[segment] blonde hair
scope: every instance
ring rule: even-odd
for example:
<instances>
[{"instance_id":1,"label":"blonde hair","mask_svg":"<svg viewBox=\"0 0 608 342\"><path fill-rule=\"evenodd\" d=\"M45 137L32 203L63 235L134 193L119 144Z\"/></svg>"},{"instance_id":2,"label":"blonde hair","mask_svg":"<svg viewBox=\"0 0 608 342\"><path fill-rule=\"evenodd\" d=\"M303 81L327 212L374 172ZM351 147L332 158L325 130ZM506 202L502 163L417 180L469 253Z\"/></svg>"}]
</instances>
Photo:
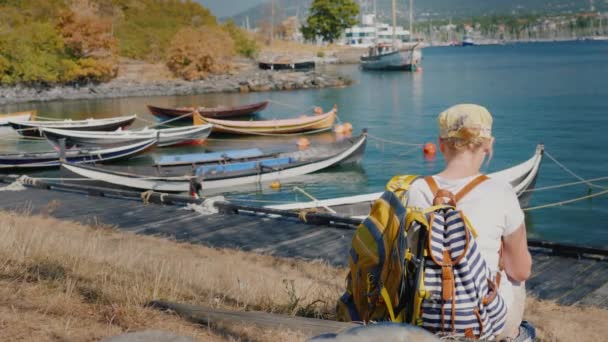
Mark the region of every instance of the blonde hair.
<instances>
[{"instance_id":1,"label":"blonde hair","mask_svg":"<svg viewBox=\"0 0 608 342\"><path fill-rule=\"evenodd\" d=\"M473 151L483 147L485 145L491 143L492 139L491 137L483 136L481 134L481 129L477 128L465 127L461 127L458 131L455 137L441 138L448 147L449 148L457 152L461 152L465 150L469 150ZM488 161L492 159L493 153L493 149L490 148L488 156Z\"/></svg>"}]
</instances>

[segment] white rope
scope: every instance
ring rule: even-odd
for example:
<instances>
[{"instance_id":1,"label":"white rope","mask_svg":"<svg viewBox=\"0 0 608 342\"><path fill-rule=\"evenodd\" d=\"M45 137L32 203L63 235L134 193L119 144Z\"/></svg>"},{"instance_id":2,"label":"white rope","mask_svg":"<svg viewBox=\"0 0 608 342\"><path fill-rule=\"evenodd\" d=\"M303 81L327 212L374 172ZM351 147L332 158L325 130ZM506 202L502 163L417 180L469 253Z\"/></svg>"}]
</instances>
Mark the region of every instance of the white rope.
<instances>
[{"instance_id":1,"label":"white rope","mask_svg":"<svg viewBox=\"0 0 608 342\"><path fill-rule=\"evenodd\" d=\"M593 184L590 182L581 177L572 171L560 162L549 153L549 152L545 151L544 154L548 157L560 167L568 173L579 180L580 181L586 184L590 187L593 187L603 189L608 189L605 187Z\"/></svg>"},{"instance_id":2,"label":"white rope","mask_svg":"<svg viewBox=\"0 0 608 342\"><path fill-rule=\"evenodd\" d=\"M294 105L289 104L273 100L267 100L268 102L283 106L291 109L298 110L298 111L302 110L302 109ZM314 106L308 106L307 109L316 107Z\"/></svg>"},{"instance_id":3,"label":"white rope","mask_svg":"<svg viewBox=\"0 0 608 342\"><path fill-rule=\"evenodd\" d=\"M296 186L293 189L293 190L301 193L307 197L311 199L316 203L320 202L319 201L319 200L307 192L303 189L300 188ZM322 207L327 210L331 213L336 214L336 211L327 206L323 205Z\"/></svg>"},{"instance_id":4,"label":"white rope","mask_svg":"<svg viewBox=\"0 0 608 342\"><path fill-rule=\"evenodd\" d=\"M37 138L33 137L15 136L13 137L9 136L0 136L0 140L15 142L37 142L46 141L46 138Z\"/></svg>"},{"instance_id":5,"label":"white rope","mask_svg":"<svg viewBox=\"0 0 608 342\"><path fill-rule=\"evenodd\" d=\"M171 122L179 120L190 116L191 117L197 111L193 111L188 113L187 113L177 117L164 121L163 121L152 126L153 127L165 125Z\"/></svg>"},{"instance_id":6,"label":"white rope","mask_svg":"<svg viewBox=\"0 0 608 342\"><path fill-rule=\"evenodd\" d=\"M383 143L405 146L422 147L423 145L424 144L411 143L398 141L385 139L372 135L368 133L368 137L371 139L379 141Z\"/></svg>"},{"instance_id":7,"label":"white rope","mask_svg":"<svg viewBox=\"0 0 608 342\"><path fill-rule=\"evenodd\" d=\"M22 191L28 189L23 185L22 180L25 176L21 176L11 183L3 187L0 187L0 191Z\"/></svg>"},{"instance_id":8,"label":"white rope","mask_svg":"<svg viewBox=\"0 0 608 342\"><path fill-rule=\"evenodd\" d=\"M138 116L136 119L150 125L156 125L159 123L156 121L154 121L148 120ZM166 125L168 127L172 127L170 128L177 127L177 126L170 125ZM153 126L149 126L151 127Z\"/></svg>"},{"instance_id":9,"label":"white rope","mask_svg":"<svg viewBox=\"0 0 608 342\"><path fill-rule=\"evenodd\" d=\"M587 179L580 181L560 184L548 186L536 188L524 190L522 193L541 191L547 190L556 189L573 186L575 185L586 184L590 182L594 182L608 180L608 176L603 176L605 177L600 177L591 179Z\"/></svg>"},{"instance_id":10,"label":"white rope","mask_svg":"<svg viewBox=\"0 0 608 342\"><path fill-rule=\"evenodd\" d=\"M554 207L572 203L600 196L607 194L608 194L608 190L605 190L600 192L568 200L551 203L537 206L533 207L524 208L523 211L531 211L541 209Z\"/></svg>"},{"instance_id":11,"label":"white rope","mask_svg":"<svg viewBox=\"0 0 608 342\"><path fill-rule=\"evenodd\" d=\"M230 202L244 202L257 203L278 204L287 204L300 203L297 201L286 201L266 200L247 199L235 198L225 198Z\"/></svg>"},{"instance_id":12,"label":"white rope","mask_svg":"<svg viewBox=\"0 0 608 342\"><path fill-rule=\"evenodd\" d=\"M29 177L29 178L34 180L49 181L96 181L95 179L85 178L57 178L39 177Z\"/></svg>"},{"instance_id":13,"label":"white rope","mask_svg":"<svg viewBox=\"0 0 608 342\"><path fill-rule=\"evenodd\" d=\"M222 196L216 196L205 199L202 204L195 204L189 203L186 207L180 208L183 210L191 210L196 212L204 216L212 215L218 213L218 209L214 206L215 202L222 202L226 199Z\"/></svg>"},{"instance_id":14,"label":"white rope","mask_svg":"<svg viewBox=\"0 0 608 342\"><path fill-rule=\"evenodd\" d=\"M310 131L294 133L270 133L254 132L246 130L242 130L231 127L228 127L220 125L214 124L214 126L232 131L249 135L270 136L280 137L283 136L292 136L309 135L327 131L332 129L332 127L329 127L321 129ZM318 124L316 122L306 126L311 126L314 124Z\"/></svg>"}]
</instances>

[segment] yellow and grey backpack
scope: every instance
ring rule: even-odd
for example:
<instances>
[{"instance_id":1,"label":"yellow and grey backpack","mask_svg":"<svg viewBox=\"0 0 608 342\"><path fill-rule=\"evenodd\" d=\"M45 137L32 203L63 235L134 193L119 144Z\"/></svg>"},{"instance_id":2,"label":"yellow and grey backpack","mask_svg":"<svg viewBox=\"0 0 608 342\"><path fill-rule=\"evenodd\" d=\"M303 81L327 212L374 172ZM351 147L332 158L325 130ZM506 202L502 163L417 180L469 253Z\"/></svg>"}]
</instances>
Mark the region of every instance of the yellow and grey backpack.
<instances>
[{"instance_id":1,"label":"yellow and grey backpack","mask_svg":"<svg viewBox=\"0 0 608 342\"><path fill-rule=\"evenodd\" d=\"M399 321L403 318L396 318L394 308L399 306L403 283L405 252L405 221L408 208L403 202L408 188L418 176L397 176L392 178L387 185L387 190L373 204L370 214L358 227L352 239L349 260L350 271L347 277L347 290L337 303L337 319L344 321L375 321L386 320Z\"/></svg>"},{"instance_id":2,"label":"yellow and grey backpack","mask_svg":"<svg viewBox=\"0 0 608 342\"><path fill-rule=\"evenodd\" d=\"M423 209L409 208L404 201L407 190L416 177L412 176L399 176L392 179L387 186L388 190L374 203L370 214L358 228L354 234L350 256L346 293L338 300L337 315L339 320L363 322L389 320L395 322L404 322L421 326L437 334L475 338L488 338L501 332L505 322L506 308L504 301L498 294L501 273L493 274L487 266L478 249L475 239L476 233L464 214L456 208L457 202L480 183L488 179L480 175L455 195L439 188L431 176L424 178L434 196L433 206Z\"/></svg>"}]
</instances>

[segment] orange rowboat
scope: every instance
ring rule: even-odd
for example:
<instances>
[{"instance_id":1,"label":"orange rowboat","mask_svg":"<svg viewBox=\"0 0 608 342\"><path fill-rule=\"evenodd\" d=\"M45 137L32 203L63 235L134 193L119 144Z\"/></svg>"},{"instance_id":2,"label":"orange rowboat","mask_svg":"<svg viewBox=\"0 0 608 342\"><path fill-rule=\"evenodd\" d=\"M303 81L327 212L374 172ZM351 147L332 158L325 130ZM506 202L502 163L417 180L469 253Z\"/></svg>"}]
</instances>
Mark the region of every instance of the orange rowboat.
<instances>
[{"instance_id":1,"label":"orange rowboat","mask_svg":"<svg viewBox=\"0 0 608 342\"><path fill-rule=\"evenodd\" d=\"M337 108L335 105L332 110L324 114L309 116L303 116L298 118L288 119L280 119L253 121L219 120L204 117L197 113L193 115L194 125L213 124L212 132L219 132L245 135L266 134L300 133L304 132L319 131L327 130L331 129L336 118L337 112Z\"/></svg>"}]
</instances>

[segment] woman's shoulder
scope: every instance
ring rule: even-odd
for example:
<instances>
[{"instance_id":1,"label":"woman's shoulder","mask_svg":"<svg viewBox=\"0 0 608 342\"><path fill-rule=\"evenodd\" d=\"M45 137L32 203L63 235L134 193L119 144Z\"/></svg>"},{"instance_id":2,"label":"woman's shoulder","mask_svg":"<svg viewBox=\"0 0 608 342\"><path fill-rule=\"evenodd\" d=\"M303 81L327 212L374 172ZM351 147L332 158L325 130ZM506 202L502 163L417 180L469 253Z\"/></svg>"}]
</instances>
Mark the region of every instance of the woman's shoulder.
<instances>
[{"instance_id":1,"label":"woman's shoulder","mask_svg":"<svg viewBox=\"0 0 608 342\"><path fill-rule=\"evenodd\" d=\"M480 184L487 188L488 188L493 191L508 192L514 192L512 185L506 181L502 179L489 176L487 180L484 182Z\"/></svg>"}]
</instances>

